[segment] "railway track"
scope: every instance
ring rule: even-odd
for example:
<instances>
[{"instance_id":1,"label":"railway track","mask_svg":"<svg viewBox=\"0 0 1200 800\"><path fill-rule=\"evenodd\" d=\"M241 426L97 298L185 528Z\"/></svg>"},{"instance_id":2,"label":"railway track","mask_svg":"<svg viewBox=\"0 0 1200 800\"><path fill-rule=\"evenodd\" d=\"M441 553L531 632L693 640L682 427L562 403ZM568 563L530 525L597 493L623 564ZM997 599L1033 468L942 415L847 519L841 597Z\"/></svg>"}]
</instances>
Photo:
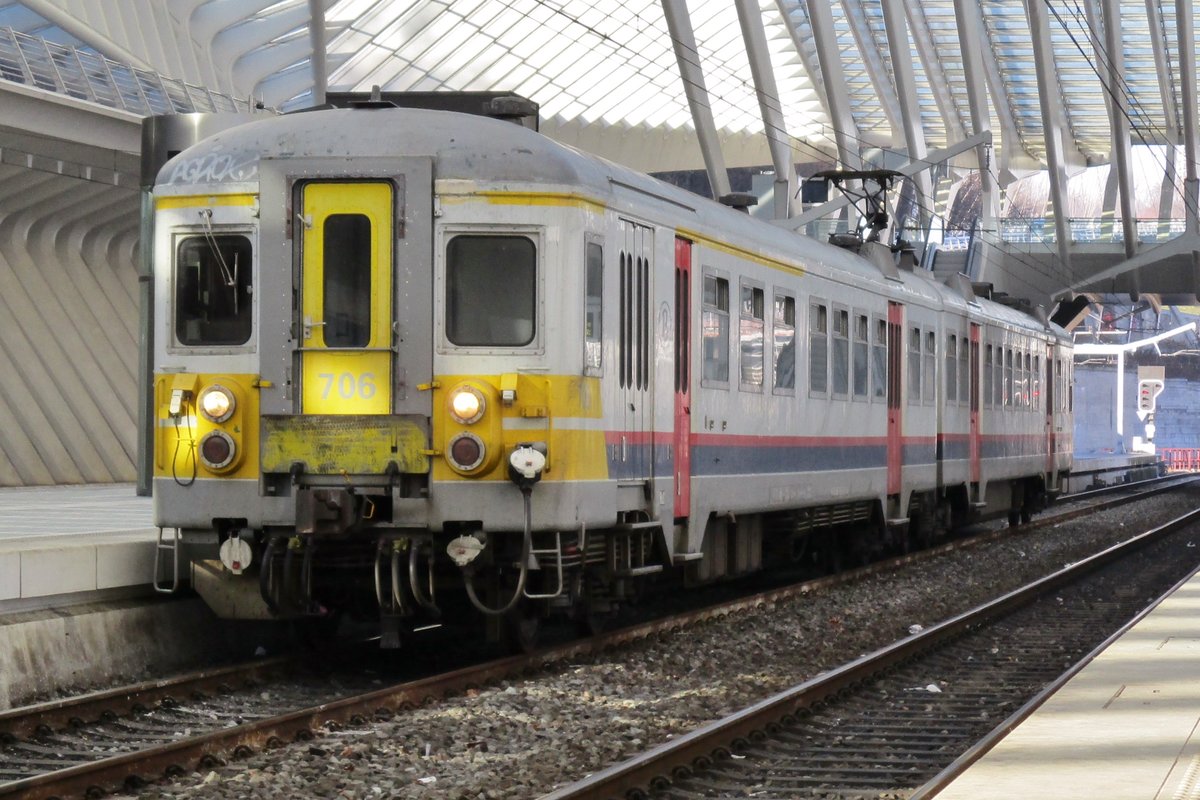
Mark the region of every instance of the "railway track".
<instances>
[{"instance_id":1,"label":"railway track","mask_svg":"<svg viewBox=\"0 0 1200 800\"><path fill-rule=\"evenodd\" d=\"M1194 536L1200 521L1200 511L1194 511L979 607L571 785L544 796L542 800L739 797L778 798L922 798L932 795L1014 726L1095 653L1147 611L1146 601L1168 592L1196 571Z\"/></svg>"},{"instance_id":2,"label":"railway track","mask_svg":"<svg viewBox=\"0 0 1200 800\"><path fill-rule=\"evenodd\" d=\"M34 798L97 795L107 791L135 788L145 781L217 764L264 748L314 736L322 731L401 713L405 709L492 682L509 679L606 648L759 607L896 568L946 550L962 548L1006 534L1001 530L917 554L889 560L843 574L766 592L675 617L640 624L601 637L551 648L530 657L508 658L371 691L353 691L349 685L317 695L280 688L279 679L289 671L284 660L211 671L0 713L0 781L0 797ZM1047 517L1034 525L1053 524L1067 517L1137 498L1129 496Z\"/></svg>"}]
</instances>

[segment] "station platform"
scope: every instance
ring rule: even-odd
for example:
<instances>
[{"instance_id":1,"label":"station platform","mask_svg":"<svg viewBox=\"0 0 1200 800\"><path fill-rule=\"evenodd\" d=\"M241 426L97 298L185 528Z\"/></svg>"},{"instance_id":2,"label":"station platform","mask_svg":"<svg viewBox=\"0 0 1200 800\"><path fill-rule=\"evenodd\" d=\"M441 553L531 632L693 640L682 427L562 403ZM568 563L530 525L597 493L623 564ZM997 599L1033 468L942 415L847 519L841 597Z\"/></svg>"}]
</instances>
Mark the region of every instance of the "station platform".
<instances>
[{"instance_id":1,"label":"station platform","mask_svg":"<svg viewBox=\"0 0 1200 800\"><path fill-rule=\"evenodd\" d=\"M0 489L0 614L77 602L87 602L117 590L145 589L152 583L157 532L152 523L152 499L138 496L133 484L36 487L11 487Z\"/></svg>"},{"instance_id":2,"label":"station platform","mask_svg":"<svg viewBox=\"0 0 1200 800\"><path fill-rule=\"evenodd\" d=\"M1053 798L1060 800L1194 800L1200 797L1200 571L1190 577L1088 663L976 763L935 796L940 800L1010 800L1014 798Z\"/></svg>"},{"instance_id":3,"label":"station platform","mask_svg":"<svg viewBox=\"0 0 1200 800\"><path fill-rule=\"evenodd\" d=\"M1071 493L1121 483L1148 479L1159 476L1162 459L1158 454L1136 453L1085 452L1074 454L1071 473L1066 482L1065 491Z\"/></svg>"}]
</instances>

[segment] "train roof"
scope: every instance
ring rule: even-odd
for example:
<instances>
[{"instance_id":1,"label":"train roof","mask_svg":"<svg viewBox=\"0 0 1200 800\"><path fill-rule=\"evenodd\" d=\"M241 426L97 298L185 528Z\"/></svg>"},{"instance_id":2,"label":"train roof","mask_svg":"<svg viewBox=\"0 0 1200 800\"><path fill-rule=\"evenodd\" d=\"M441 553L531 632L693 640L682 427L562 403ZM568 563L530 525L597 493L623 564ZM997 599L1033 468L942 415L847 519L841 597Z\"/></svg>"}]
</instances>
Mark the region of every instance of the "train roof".
<instances>
[{"instance_id":1,"label":"train roof","mask_svg":"<svg viewBox=\"0 0 1200 800\"><path fill-rule=\"evenodd\" d=\"M425 109L373 108L365 109L331 109L263 118L216 134L179 153L161 168L154 191L160 194L211 192L215 185L257 183L259 164L264 160L297 159L427 157L435 160L435 179L567 186L600 199L611 198L623 191L646 202L652 196L668 202L674 213L689 219L684 226L700 231L717 231L732 244L771 258L798 262L829 277L861 285L887 284L890 293L929 305L966 308L967 300L955 291L932 280L931 275L902 271L892 280L885 280L876 266L853 252L798 234L596 156L576 150L519 125L486 117ZM984 315L1023 327L1040 327L1029 315L983 299L977 303Z\"/></svg>"}]
</instances>

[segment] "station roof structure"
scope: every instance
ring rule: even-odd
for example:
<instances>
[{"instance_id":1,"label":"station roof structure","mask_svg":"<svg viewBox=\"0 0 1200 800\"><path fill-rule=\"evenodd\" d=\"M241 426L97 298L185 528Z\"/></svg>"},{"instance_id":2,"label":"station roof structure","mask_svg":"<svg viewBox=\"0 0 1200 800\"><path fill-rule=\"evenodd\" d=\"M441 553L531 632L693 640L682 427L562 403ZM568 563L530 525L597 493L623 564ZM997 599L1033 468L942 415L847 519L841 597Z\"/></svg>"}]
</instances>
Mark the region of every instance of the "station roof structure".
<instances>
[{"instance_id":1,"label":"station roof structure","mask_svg":"<svg viewBox=\"0 0 1200 800\"><path fill-rule=\"evenodd\" d=\"M1200 275L1200 224L1197 219L1196 38L1192 4L1184 0L642 0L63 0L0 0L0 78L8 46L19 60L28 40L63 48L46 62L117 64L251 104L287 111L315 105L323 91L510 91L539 103L542 131L557 140L641 170L660 172L705 168L717 195L725 167L765 167L776 176L772 213L781 218L779 175L788 171L790 204L797 199L793 164L906 170L916 187L915 229L948 222L962 187L977 195L973 238L1001 255L946 267L1038 299L1079 292L1193 294ZM1149 288L1134 278L1145 268L1170 262L1167 282ZM985 267L1007 261L998 275Z\"/></svg>"},{"instance_id":2,"label":"station roof structure","mask_svg":"<svg viewBox=\"0 0 1200 800\"><path fill-rule=\"evenodd\" d=\"M783 121L799 161L827 159L836 149L836 132L865 149L903 146L904 115L912 113L928 148L945 147L973 131L959 17L970 16L989 98L987 121L1001 165L1017 174L1047 166L1043 95L1057 107L1065 164L1071 168L1108 163L1112 149L1109 67L1123 70L1111 93L1124 99L1135 143L1174 144L1182 137L1180 59L1176 4L1165 0L924 0L902 3L904 31L891 34L881 0L770 0L751 4L761 14ZM546 133L617 157L635 167L682 168L698 163L688 134L692 121L661 0L324 0L329 86L337 90L512 91L540 103ZM190 83L285 109L308 105L313 87L311 22L314 0L0 0L0 26L88 49ZM689 0L688 6L715 125L728 149L728 164L767 164L762 122L737 10L732 0ZM1115 59L1103 34L1104 5L1116 7L1121 51ZM898 65L912 73L913 97L905 97ZM846 101L840 119L830 99Z\"/></svg>"}]
</instances>

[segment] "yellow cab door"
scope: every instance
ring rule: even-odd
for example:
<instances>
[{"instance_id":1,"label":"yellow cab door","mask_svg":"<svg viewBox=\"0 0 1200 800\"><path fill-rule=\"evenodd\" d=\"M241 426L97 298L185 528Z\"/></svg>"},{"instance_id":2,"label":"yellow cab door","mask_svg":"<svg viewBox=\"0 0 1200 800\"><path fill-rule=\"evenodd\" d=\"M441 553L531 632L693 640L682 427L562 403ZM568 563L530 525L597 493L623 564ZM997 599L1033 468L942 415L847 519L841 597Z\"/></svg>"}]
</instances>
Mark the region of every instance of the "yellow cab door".
<instances>
[{"instance_id":1,"label":"yellow cab door","mask_svg":"<svg viewBox=\"0 0 1200 800\"><path fill-rule=\"evenodd\" d=\"M302 187L303 232L301 274L301 414L391 414L392 362L393 186L386 182L313 183Z\"/></svg>"}]
</instances>

